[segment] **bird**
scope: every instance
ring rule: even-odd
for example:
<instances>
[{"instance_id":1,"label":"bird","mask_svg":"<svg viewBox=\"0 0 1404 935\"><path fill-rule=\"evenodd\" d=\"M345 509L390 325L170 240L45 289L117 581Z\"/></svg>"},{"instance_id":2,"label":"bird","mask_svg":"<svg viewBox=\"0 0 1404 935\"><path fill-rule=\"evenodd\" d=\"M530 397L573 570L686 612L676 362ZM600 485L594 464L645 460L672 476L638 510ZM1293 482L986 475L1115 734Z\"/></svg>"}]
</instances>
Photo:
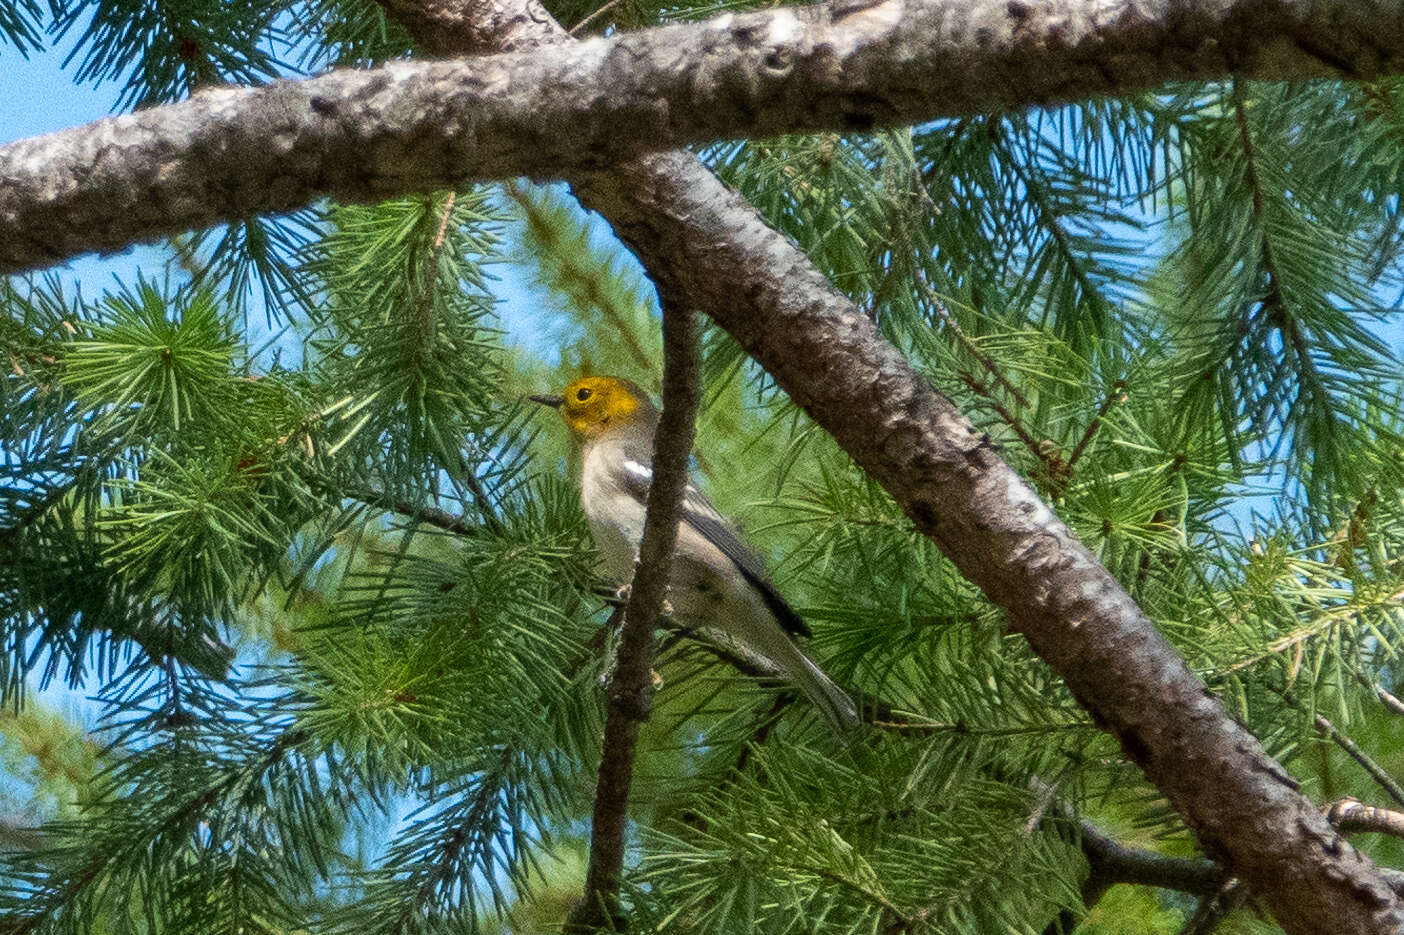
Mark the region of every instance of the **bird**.
<instances>
[{"instance_id":1,"label":"bird","mask_svg":"<svg viewBox=\"0 0 1404 935\"><path fill-rule=\"evenodd\" d=\"M668 595L673 618L685 628L712 628L723 632L775 664L841 734L860 724L855 702L791 638L812 635L804 620L782 597L768 577L763 562L743 544L737 534L701 491L689 482L683 494ZM556 410L582 452L581 501L593 538L608 574L622 585L631 581L644 525L648 491L651 483L653 439L660 412L639 385L621 377L597 375L577 378L558 395L531 395L530 400Z\"/></svg>"}]
</instances>

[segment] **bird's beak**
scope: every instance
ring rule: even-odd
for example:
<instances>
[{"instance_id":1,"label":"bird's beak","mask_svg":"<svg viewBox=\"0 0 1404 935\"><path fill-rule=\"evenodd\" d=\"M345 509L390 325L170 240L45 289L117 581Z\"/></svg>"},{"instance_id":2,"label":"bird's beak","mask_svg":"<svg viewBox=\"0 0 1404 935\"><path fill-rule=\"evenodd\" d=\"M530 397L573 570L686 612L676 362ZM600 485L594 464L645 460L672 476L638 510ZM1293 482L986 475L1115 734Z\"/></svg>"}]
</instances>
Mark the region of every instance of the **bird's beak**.
<instances>
[{"instance_id":1,"label":"bird's beak","mask_svg":"<svg viewBox=\"0 0 1404 935\"><path fill-rule=\"evenodd\" d=\"M530 400L542 405L554 408L559 408L564 402L564 397L552 395L541 395L533 394L528 397Z\"/></svg>"}]
</instances>

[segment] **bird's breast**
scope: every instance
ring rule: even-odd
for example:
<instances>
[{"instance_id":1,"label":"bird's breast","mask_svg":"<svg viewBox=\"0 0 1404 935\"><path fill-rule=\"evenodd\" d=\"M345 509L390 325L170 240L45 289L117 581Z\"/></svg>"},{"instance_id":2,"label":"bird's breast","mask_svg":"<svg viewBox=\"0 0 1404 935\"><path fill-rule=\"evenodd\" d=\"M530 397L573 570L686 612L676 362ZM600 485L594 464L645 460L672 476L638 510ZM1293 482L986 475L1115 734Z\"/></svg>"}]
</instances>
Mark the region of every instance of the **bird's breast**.
<instances>
[{"instance_id":1,"label":"bird's breast","mask_svg":"<svg viewBox=\"0 0 1404 935\"><path fill-rule=\"evenodd\" d=\"M680 524L667 596L677 621L687 627L706 626L734 632L744 637L757 627L776 626L772 613L729 557L688 523ZM645 506L636 499L621 475L626 452L598 442L584 452L581 480L582 503L593 538L610 577L620 584L631 582L645 518Z\"/></svg>"},{"instance_id":2,"label":"bird's breast","mask_svg":"<svg viewBox=\"0 0 1404 935\"><path fill-rule=\"evenodd\" d=\"M622 584L631 580L644 520L644 508L622 484L616 472L611 466L613 454L606 445L595 445L585 451L581 482L582 504L597 549L600 553L609 575Z\"/></svg>"}]
</instances>

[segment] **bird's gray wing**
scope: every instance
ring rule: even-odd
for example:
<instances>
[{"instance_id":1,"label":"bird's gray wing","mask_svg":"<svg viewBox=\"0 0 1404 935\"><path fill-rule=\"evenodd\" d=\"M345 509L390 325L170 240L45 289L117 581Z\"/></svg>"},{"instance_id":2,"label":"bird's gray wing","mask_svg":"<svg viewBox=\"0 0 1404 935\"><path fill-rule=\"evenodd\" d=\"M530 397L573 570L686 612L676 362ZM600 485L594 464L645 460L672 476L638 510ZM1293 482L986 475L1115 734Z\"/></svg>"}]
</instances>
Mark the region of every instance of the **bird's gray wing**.
<instances>
[{"instance_id":1,"label":"bird's gray wing","mask_svg":"<svg viewBox=\"0 0 1404 935\"><path fill-rule=\"evenodd\" d=\"M812 635L805 621L780 595L768 578L762 561L741 542L735 533L702 492L689 482L685 488L680 508L681 519L734 563L743 576L761 595L764 601L783 629L791 633L807 637ZM652 476L649 462L626 456L621 463L621 483L625 490L641 504L646 504Z\"/></svg>"}]
</instances>

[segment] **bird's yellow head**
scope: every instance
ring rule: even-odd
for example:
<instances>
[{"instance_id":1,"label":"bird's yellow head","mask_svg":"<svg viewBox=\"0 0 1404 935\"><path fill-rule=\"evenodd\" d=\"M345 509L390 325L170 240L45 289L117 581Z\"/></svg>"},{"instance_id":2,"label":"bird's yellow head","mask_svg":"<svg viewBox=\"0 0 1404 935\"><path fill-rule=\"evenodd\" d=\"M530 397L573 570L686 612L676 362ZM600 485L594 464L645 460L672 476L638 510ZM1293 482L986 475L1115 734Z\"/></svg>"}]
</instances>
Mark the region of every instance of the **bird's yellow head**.
<instances>
[{"instance_id":1,"label":"bird's yellow head","mask_svg":"<svg viewBox=\"0 0 1404 935\"><path fill-rule=\"evenodd\" d=\"M610 376L591 376L578 379L568 385L560 396L534 395L529 397L534 401L557 409L573 437L585 442L594 440L607 432L637 425L650 425L657 420L657 411L646 393L629 380Z\"/></svg>"}]
</instances>

